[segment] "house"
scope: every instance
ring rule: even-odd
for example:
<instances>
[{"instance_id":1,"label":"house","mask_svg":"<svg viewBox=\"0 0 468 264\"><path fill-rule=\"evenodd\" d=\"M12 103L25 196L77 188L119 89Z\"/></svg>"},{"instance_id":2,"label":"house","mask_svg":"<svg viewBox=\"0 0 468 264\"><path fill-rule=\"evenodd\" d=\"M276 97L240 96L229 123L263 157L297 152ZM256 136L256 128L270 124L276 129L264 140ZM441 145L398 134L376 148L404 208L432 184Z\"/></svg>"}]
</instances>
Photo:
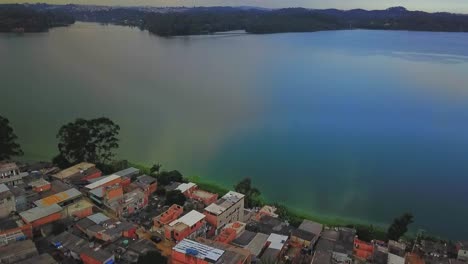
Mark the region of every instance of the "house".
<instances>
[{"instance_id":1,"label":"house","mask_svg":"<svg viewBox=\"0 0 468 264\"><path fill-rule=\"evenodd\" d=\"M8 244L19 240L23 240L26 238L33 238L32 224L27 224L21 219L17 217L10 217L0 220L0 246Z\"/></svg>"},{"instance_id":2,"label":"house","mask_svg":"<svg viewBox=\"0 0 468 264\"><path fill-rule=\"evenodd\" d=\"M252 221L247 224L246 229L253 232L257 232L267 234L274 233L289 236L294 229L295 231L295 228L291 226L287 223L283 221L278 218L267 215L263 215L259 221Z\"/></svg>"},{"instance_id":3,"label":"house","mask_svg":"<svg viewBox=\"0 0 468 264\"><path fill-rule=\"evenodd\" d=\"M93 237L102 241L108 242L112 242L117 240L122 237L132 238L136 238L136 232L137 226L132 223L125 221L119 221L111 219L101 213L98 213L82 219L76 223L76 228L86 234L89 238Z\"/></svg>"},{"instance_id":4,"label":"house","mask_svg":"<svg viewBox=\"0 0 468 264\"><path fill-rule=\"evenodd\" d=\"M66 206L73 203L77 201L82 198L82 193L76 189L72 188L65 191L51 195L39 200L35 201L34 204L39 207L46 207L55 204L62 206Z\"/></svg>"},{"instance_id":5,"label":"house","mask_svg":"<svg viewBox=\"0 0 468 264\"><path fill-rule=\"evenodd\" d=\"M274 218L278 218L278 214L274 213L277 211L277 208L273 206L265 205L259 210L255 216L255 218L258 222L263 216L267 215L270 216Z\"/></svg>"},{"instance_id":6,"label":"house","mask_svg":"<svg viewBox=\"0 0 468 264\"><path fill-rule=\"evenodd\" d=\"M464 261L468 261L468 242L458 242L457 245L457 249L456 247L457 253L457 259L460 260Z\"/></svg>"},{"instance_id":7,"label":"house","mask_svg":"<svg viewBox=\"0 0 468 264\"><path fill-rule=\"evenodd\" d=\"M188 213L165 226L165 235L166 239L177 242L182 240L186 238L192 238L205 235L206 230L205 215L193 210Z\"/></svg>"},{"instance_id":8,"label":"house","mask_svg":"<svg viewBox=\"0 0 468 264\"><path fill-rule=\"evenodd\" d=\"M135 184L137 185L145 192L147 196L149 196L155 192L157 188L157 183L156 179L150 176L146 175L144 175L137 177Z\"/></svg>"},{"instance_id":9,"label":"house","mask_svg":"<svg viewBox=\"0 0 468 264\"><path fill-rule=\"evenodd\" d=\"M418 254L412 253L408 253L405 258L405 264L425 264L424 260Z\"/></svg>"},{"instance_id":10,"label":"house","mask_svg":"<svg viewBox=\"0 0 468 264\"><path fill-rule=\"evenodd\" d=\"M406 245L393 240L389 240L388 245L388 264L405 264L405 253Z\"/></svg>"},{"instance_id":11,"label":"house","mask_svg":"<svg viewBox=\"0 0 468 264\"><path fill-rule=\"evenodd\" d=\"M96 168L95 164L84 162L82 162L52 175L53 178L63 181L70 182L81 182L100 177L102 176L102 172Z\"/></svg>"},{"instance_id":12,"label":"house","mask_svg":"<svg viewBox=\"0 0 468 264\"><path fill-rule=\"evenodd\" d=\"M124 194L123 194L122 198L117 199L109 203L108 207L112 210L117 217L129 215L134 213L142 209L147 206L148 202L148 197L142 190L138 188L134 188L134 189Z\"/></svg>"},{"instance_id":13,"label":"house","mask_svg":"<svg viewBox=\"0 0 468 264\"><path fill-rule=\"evenodd\" d=\"M140 171L139 169L132 167L116 172L112 174L117 175L123 178L134 178L139 175Z\"/></svg>"},{"instance_id":14,"label":"house","mask_svg":"<svg viewBox=\"0 0 468 264\"><path fill-rule=\"evenodd\" d=\"M265 246L267 242L269 235L268 235L261 233L257 233L249 231L246 230L235 239L231 242L231 244L245 249L250 251L251 255L255 257L259 257Z\"/></svg>"},{"instance_id":15,"label":"house","mask_svg":"<svg viewBox=\"0 0 468 264\"><path fill-rule=\"evenodd\" d=\"M0 218L7 217L8 217L11 213L16 211L16 203L14 195L6 185L2 183L1 185L0 183Z\"/></svg>"},{"instance_id":16,"label":"house","mask_svg":"<svg viewBox=\"0 0 468 264\"><path fill-rule=\"evenodd\" d=\"M89 191L98 188L102 188L104 187L113 185L118 184L121 182L121 176L113 174L113 175L97 178L96 177L96 181L91 181L93 182L89 184L85 186L84 185L84 189Z\"/></svg>"},{"instance_id":17,"label":"house","mask_svg":"<svg viewBox=\"0 0 468 264\"><path fill-rule=\"evenodd\" d=\"M153 221L155 227L161 227L165 225L169 224L178 218L183 214L183 207L179 205L175 204L174 204L167 210L162 213L154 218Z\"/></svg>"},{"instance_id":18,"label":"house","mask_svg":"<svg viewBox=\"0 0 468 264\"><path fill-rule=\"evenodd\" d=\"M177 185L174 190L179 190L183 194L189 199L195 200L201 202L206 206L207 206L217 201L218 197L218 194L211 193L203 190L198 189L198 186L195 184L190 182L188 183L176 183Z\"/></svg>"},{"instance_id":19,"label":"house","mask_svg":"<svg viewBox=\"0 0 468 264\"><path fill-rule=\"evenodd\" d=\"M51 183L42 178L40 178L38 179L33 181L28 184L32 189L33 191L38 193L46 191L49 191L51 188Z\"/></svg>"},{"instance_id":20,"label":"house","mask_svg":"<svg viewBox=\"0 0 468 264\"><path fill-rule=\"evenodd\" d=\"M81 199L79 200L74 202L64 207L62 207L63 209L63 215L67 217L71 217L77 219L81 219L85 217L89 216L93 214L93 209L94 205L86 200L85 199Z\"/></svg>"},{"instance_id":21,"label":"house","mask_svg":"<svg viewBox=\"0 0 468 264\"><path fill-rule=\"evenodd\" d=\"M88 234L89 237L93 237L95 235L89 235L87 232L88 228L95 225L98 225L111 219L105 215L101 213L97 213L89 216L78 221L75 225L78 229L84 233Z\"/></svg>"},{"instance_id":22,"label":"house","mask_svg":"<svg viewBox=\"0 0 468 264\"><path fill-rule=\"evenodd\" d=\"M260 258L264 261L275 261L279 259L281 255L285 248L286 243L288 240L288 236L281 235L273 233L272 234L271 233L267 239L266 246L266 247Z\"/></svg>"},{"instance_id":23,"label":"house","mask_svg":"<svg viewBox=\"0 0 468 264\"><path fill-rule=\"evenodd\" d=\"M93 200L93 202L99 206L112 203L112 202L122 198L124 194L123 187L121 184L115 184L115 185L98 188L92 190L88 192L89 197Z\"/></svg>"},{"instance_id":24,"label":"house","mask_svg":"<svg viewBox=\"0 0 468 264\"><path fill-rule=\"evenodd\" d=\"M27 174L29 173L21 173L18 167L15 163L0 162L0 184L5 184L8 186L13 186L24 183L23 182L23 178L29 175Z\"/></svg>"},{"instance_id":25,"label":"house","mask_svg":"<svg viewBox=\"0 0 468 264\"><path fill-rule=\"evenodd\" d=\"M246 224L238 221L229 224L224 227L219 234L215 239L215 241L227 244L234 240L235 239L240 236L240 234L244 232Z\"/></svg>"},{"instance_id":26,"label":"house","mask_svg":"<svg viewBox=\"0 0 468 264\"><path fill-rule=\"evenodd\" d=\"M0 263L5 264L17 263L17 262L35 257L39 255L36 247L32 240L25 240L21 241L18 241L7 245L0 248Z\"/></svg>"},{"instance_id":27,"label":"house","mask_svg":"<svg viewBox=\"0 0 468 264\"><path fill-rule=\"evenodd\" d=\"M205 208L204 213L206 216L206 221L214 227L215 233L223 227L228 224L237 221L243 221L244 215L244 195L236 192L230 191L216 202L211 204Z\"/></svg>"},{"instance_id":28,"label":"house","mask_svg":"<svg viewBox=\"0 0 468 264\"><path fill-rule=\"evenodd\" d=\"M250 256L249 252L243 249L202 239L199 242L187 239L185 239L180 242L172 249L171 258L173 264L213 264L239 264L250 263Z\"/></svg>"},{"instance_id":29,"label":"house","mask_svg":"<svg viewBox=\"0 0 468 264\"><path fill-rule=\"evenodd\" d=\"M44 253L38 256L35 256L32 258L21 261L16 263L17 264L57 264L57 263L53 258L52 256L46 253Z\"/></svg>"},{"instance_id":30,"label":"house","mask_svg":"<svg viewBox=\"0 0 468 264\"><path fill-rule=\"evenodd\" d=\"M80 254L84 251L89 248L89 243L85 240L71 233L66 231L56 236L49 238L50 243L57 249L61 250L65 256L70 257L76 260L81 260Z\"/></svg>"},{"instance_id":31,"label":"house","mask_svg":"<svg viewBox=\"0 0 468 264\"><path fill-rule=\"evenodd\" d=\"M339 235L337 231L333 230L325 230L322 234L322 235L319 239L315 247L315 249L313 257L311 263L314 264L331 264L332 262L332 256L334 247L337 239Z\"/></svg>"},{"instance_id":32,"label":"house","mask_svg":"<svg viewBox=\"0 0 468 264\"><path fill-rule=\"evenodd\" d=\"M424 252L425 256L428 256L438 258L447 258L448 253L447 252L447 244L440 241L422 240L420 244L420 249Z\"/></svg>"},{"instance_id":33,"label":"house","mask_svg":"<svg viewBox=\"0 0 468 264\"><path fill-rule=\"evenodd\" d=\"M80 257L84 264L111 264L115 263L115 259L114 254L113 254L107 250L98 248L96 249L92 248L88 248L81 252Z\"/></svg>"},{"instance_id":34,"label":"house","mask_svg":"<svg viewBox=\"0 0 468 264\"><path fill-rule=\"evenodd\" d=\"M304 247L308 247L312 248L315 244L317 241L322 231L324 225L308 220L304 220L301 224L296 230L292 230L291 235L291 242L297 246Z\"/></svg>"},{"instance_id":35,"label":"house","mask_svg":"<svg viewBox=\"0 0 468 264\"><path fill-rule=\"evenodd\" d=\"M359 238L355 238L354 243L354 248L353 250L355 259L358 259L362 261L371 260L374 252L374 245L371 243L366 242L358 239Z\"/></svg>"},{"instance_id":36,"label":"house","mask_svg":"<svg viewBox=\"0 0 468 264\"><path fill-rule=\"evenodd\" d=\"M47 207L35 207L20 213L20 216L26 224L31 224L34 229L41 226L58 220L62 218L62 208L57 204L53 204Z\"/></svg>"}]
</instances>

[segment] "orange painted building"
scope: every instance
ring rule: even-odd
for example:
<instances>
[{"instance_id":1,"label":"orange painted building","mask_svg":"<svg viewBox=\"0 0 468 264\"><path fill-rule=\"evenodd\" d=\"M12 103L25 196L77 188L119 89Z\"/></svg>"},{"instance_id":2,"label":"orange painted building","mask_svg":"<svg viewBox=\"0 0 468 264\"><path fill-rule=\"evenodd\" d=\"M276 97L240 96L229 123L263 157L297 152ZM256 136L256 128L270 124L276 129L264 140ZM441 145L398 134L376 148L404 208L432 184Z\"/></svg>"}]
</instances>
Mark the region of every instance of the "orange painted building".
<instances>
[{"instance_id":1,"label":"orange painted building","mask_svg":"<svg viewBox=\"0 0 468 264\"><path fill-rule=\"evenodd\" d=\"M143 176L139 176L136 181L136 185L142 189L145 193L148 197L149 196L154 193L157 189L157 183L156 179L150 176L146 175L141 175Z\"/></svg>"},{"instance_id":2,"label":"orange painted building","mask_svg":"<svg viewBox=\"0 0 468 264\"><path fill-rule=\"evenodd\" d=\"M115 258L113 254L106 250L102 249L94 249L90 248L92 249L87 249L80 253L80 257L84 264L100 264L115 263Z\"/></svg>"},{"instance_id":3,"label":"orange painted building","mask_svg":"<svg viewBox=\"0 0 468 264\"><path fill-rule=\"evenodd\" d=\"M355 258L362 260L366 260L371 258L374 252L374 245L370 243L355 238L354 241L354 246L353 251Z\"/></svg>"},{"instance_id":4,"label":"orange painted building","mask_svg":"<svg viewBox=\"0 0 468 264\"><path fill-rule=\"evenodd\" d=\"M422 257L414 253L408 253L405 258L405 264L425 264L425 262Z\"/></svg>"},{"instance_id":5,"label":"orange painted building","mask_svg":"<svg viewBox=\"0 0 468 264\"><path fill-rule=\"evenodd\" d=\"M29 184L32 188L34 192L42 192L47 191L51 189L51 183L41 178L41 179L36 180L32 182Z\"/></svg>"},{"instance_id":6,"label":"orange painted building","mask_svg":"<svg viewBox=\"0 0 468 264\"><path fill-rule=\"evenodd\" d=\"M156 227L160 227L169 224L181 216L183 212L183 207L180 206L176 204L174 204L167 210L153 219L154 225Z\"/></svg>"},{"instance_id":7,"label":"orange painted building","mask_svg":"<svg viewBox=\"0 0 468 264\"><path fill-rule=\"evenodd\" d=\"M227 244L231 242L236 238L237 234L236 230L232 228L224 228L221 232L215 239L215 241Z\"/></svg>"},{"instance_id":8,"label":"orange painted building","mask_svg":"<svg viewBox=\"0 0 468 264\"><path fill-rule=\"evenodd\" d=\"M33 228L37 228L41 226L58 220L62 218L62 207L56 204L54 204L47 207L36 207L20 213L20 216L26 224L31 224Z\"/></svg>"},{"instance_id":9,"label":"orange painted building","mask_svg":"<svg viewBox=\"0 0 468 264\"><path fill-rule=\"evenodd\" d=\"M0 230L0 237L6 239L5 243L7 243L11 240L17 241L16 240L16 238L19 237L25 236L28 238L32 238L33 236L32 224L23 223L25 222L20 219L16 220L7 219L12 223L10 227L6 228L7 224L1 223Z\"/></svg>"},{"instance_id":10,"label":"orange painted building","mask_svg":"<svg viewBox=\"0 0 468 264\"><path fill-rule=\"evenodd\" d=\"M176 220L165 226L165 235L166 239L173 241L178 242L186 238L191 237L203 236L206 228L205 215L202 214L194 210L183 216Z\"/></svg>"},{"instance_id":11,"label":"orange painted building","mask_svg":"<svg viewBox=\"0 0 468 264\"><path fill-rule=\"evenodd\" d=\"M176 190L178 190L182 192L187 198L199 201L206 205L207 206L217 201L218 199L218 194L211 193L203 190L198 189L197 185L193 183L183 183L177 187Z\"/></svg>"}]
</instances>

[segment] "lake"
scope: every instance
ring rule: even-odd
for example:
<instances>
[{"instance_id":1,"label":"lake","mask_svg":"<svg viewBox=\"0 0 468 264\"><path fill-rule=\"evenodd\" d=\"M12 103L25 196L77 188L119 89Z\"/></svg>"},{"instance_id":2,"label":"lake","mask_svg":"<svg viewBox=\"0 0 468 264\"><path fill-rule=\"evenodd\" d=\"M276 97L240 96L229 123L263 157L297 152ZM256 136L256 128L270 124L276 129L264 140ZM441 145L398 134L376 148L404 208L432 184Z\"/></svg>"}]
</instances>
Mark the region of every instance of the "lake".
<instances>
[{"instance_id":1,"label":"lake","mask_svg":"<svg viewBox=\"0 0 468 264\"><path fill-rule=\"evenodd\" d=\"M164 169L177 169L187 176L197 175L228 187L248 175L268 199L285 203L299 210L323 217L357 220L375 224L385 224L408 210L415 215L414 229L422 228L431 233L452 238L467 238L468 192L468 34L363 30L261 35L242 34L161 38L137 29L88 23L78 23L70 27L54 29L47 33L17 35L0 33L0 113L9 118L20 139L26 159L48 160L57 153L56 133L61 125L77 118L109 117L121 126L119 157L143 164L162 163Z\"/></svg>"}]
</instances>

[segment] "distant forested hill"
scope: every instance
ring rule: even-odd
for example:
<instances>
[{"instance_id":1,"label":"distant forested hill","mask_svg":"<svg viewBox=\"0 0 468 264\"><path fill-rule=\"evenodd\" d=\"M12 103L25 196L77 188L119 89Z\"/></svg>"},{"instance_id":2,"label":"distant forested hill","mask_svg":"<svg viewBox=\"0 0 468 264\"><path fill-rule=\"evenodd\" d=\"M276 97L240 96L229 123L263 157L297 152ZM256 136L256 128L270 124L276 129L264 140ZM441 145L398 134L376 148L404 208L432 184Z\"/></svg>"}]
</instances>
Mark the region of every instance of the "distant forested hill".
<instances>
[{"instance_id":1,"label":"distant forested hill","mask_svg":"<svg viewBox=\"0 0 468 264\"><path fill-rule=\"evenodd\" d=\"M52 27L68 25L74 23L74 18L70 15L62 12L44 11L42 12L28 6L16 4L12 4L10 5L0 5L0 32L39 32L46 31Z\"/></svg>"},{"instance_id":2,"label":"distant forested hill","mask_svg":"<svg viewBox=\"0 0 468 264\"><path fill-rule=\"evenodd\" d=\"M468 15L445 13L429 13L418 11L409 11L402 7L395 7L384 10L367 10L357 9L345 11L334 9L321 10L298 8L274 9L265 9L249 7L204 7L192 8L118 7L70 5L30 5L23 16L9 15L24 24L35 21L30 28L35 28L34 24L43 25L42 19L48 14L52 18L58 14L68 16L80 21L87 21L135 26L161 36L191 35L198 34L210 34L215 32L237 30L244 30L249 33L259 34L287 32L310 32L323 30L354 29L404 30L419 31L468 32ZM29 13L31 8L39 13ZM31 16L31 20L20 18ZM13 24L7 20L9 27Z\"/></svg>"}]
</instances>

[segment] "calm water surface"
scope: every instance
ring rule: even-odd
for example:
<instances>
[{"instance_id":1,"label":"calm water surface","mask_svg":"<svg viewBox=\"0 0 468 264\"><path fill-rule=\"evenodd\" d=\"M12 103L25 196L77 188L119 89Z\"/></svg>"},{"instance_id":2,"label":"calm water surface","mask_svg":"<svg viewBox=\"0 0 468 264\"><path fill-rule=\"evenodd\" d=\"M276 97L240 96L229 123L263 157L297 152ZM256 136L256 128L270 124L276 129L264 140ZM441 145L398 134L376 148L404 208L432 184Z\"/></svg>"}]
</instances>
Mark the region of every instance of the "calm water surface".
<instances>
[{"instance_id":1,"label":"calm water surface","mask_svg":"<svg viewBox=\"0 0 468 264\"><path fill-rule=\"evenodd\" d=\"M144 164L161 162L166 169L179 169L186 175L197 175L230 186L243 177L250 176L268 198L317 215L365 220L376 224L390 222L392 218L406 211L413 212L417 223L416 227L453 238L468 237L466 222L468 213L468 34L444 33L361 31L341 31L295 34L207 36L160 38L138 30L124 27L79 23L71 27L54 29L48 33L19 35L0 34L0 113L11 119L28 159L48 159L56 153L56 133L60 125L79 117L90 118L100 116L108 116L122 126L120 157Z\"/></svg>"}]
</instances>

